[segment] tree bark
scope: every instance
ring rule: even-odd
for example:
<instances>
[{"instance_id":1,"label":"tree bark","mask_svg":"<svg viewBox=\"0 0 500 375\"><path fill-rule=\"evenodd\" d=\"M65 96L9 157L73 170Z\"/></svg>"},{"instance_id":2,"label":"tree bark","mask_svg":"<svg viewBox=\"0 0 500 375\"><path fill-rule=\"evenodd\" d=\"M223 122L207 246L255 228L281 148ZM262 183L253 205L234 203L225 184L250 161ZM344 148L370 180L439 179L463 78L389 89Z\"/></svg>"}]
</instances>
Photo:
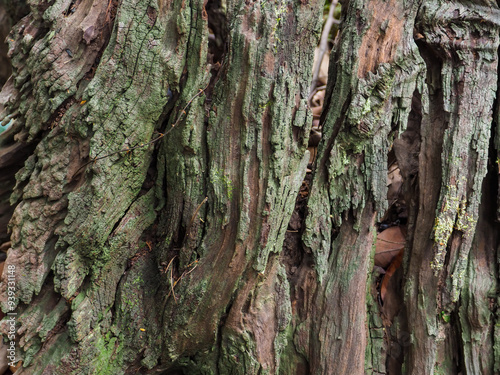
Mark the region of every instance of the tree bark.
<instances>
[{"instance_id":1,"label":"tree bark","mask_svg":"<svg viewBox=\"0 0 500 375\"><path fill-rule=\"evenodd\" d=\"M8 38L13 73L0 92L0 121L14 124L0 136L0 247L8 247L0 293L3 312L15 313L17 358L24 362L18 374L462 374L493 374L500 371L498 316L499 179L498 158L498 32L500 11L496 2L482 1L351 0L342 2L341 30L331 57L328 85L320 124L322 137L311 173L306 171L309 160L307 145L313 117L307 105L314 51L321 29L322 2L116 0L28 0L29 14L14 26ZM404 227L406 236L402 266L384 276L388 291L382 299L380 270L373 266L378 233L394 214L395 205L388 201L387 176L390 162L396 160L404 181L398 196L398 220L388 224ZM15 305L9 305L7 280L15 274ZM8 318L3 319L2 330L9 333Z\"/></svg>"}]
</instances>

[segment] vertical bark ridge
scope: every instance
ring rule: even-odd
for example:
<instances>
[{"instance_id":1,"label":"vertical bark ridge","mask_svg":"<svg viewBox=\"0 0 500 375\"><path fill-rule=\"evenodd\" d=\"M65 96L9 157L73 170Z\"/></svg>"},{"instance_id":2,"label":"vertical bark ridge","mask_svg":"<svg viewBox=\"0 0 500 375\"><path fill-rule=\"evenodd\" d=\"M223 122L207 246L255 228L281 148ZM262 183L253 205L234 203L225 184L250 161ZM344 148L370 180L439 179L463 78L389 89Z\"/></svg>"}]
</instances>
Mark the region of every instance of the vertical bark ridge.
<instances>
[{"instance_id":1,"label":"vertical bark ridge","mask_svg":"<svg viewBox=\"0 0 500 375\"><path fill-rule=\"evenodd\" d=\"M422 124L422 144L419 177L419 207L408 262L407 279L405 285L409 328L413 337L407 360L408 370L429 374L439 370L452 373L463 371L461 363L470 361L456 356L451 360L444 360L456 351L455 340L444 339L450 336L458 337L460 329L469 330L465 327L457 328L447 324L456 308L464 282L468 279L467 265L471 260L469 253L473 247L473 240L481 197L481 188L486 171L494 95L497 85L496 79L498 34L496 21L492 15L498 13L498 9L469 5L466 9L461 3L423 3L418 16L419 43L428 67L428 109L424 109ZM479 26L478 22L484 23L485 27ZM441 159L440 165L433 161Z\"/></svg>"},{"instance_id":2,"label":"vertical bark ridge","mask_svg":"<svg viewBox=\"0 0 500 375\"><path fill-rule=\"evenodd\" d=\"M211 95L207 128L207 168L204 172L208 177L205 234L196 252L200 258L197 268L179 287L180 304L190 301L191 311L181 310L188 322L187 331L198 337L194 344L192 337L179 337L177 323L170 324L166 331L177 338L170 345L168 361L176 360L187 368L198 368L204 364L202 358L194 361L187 356L206 347L218 353L217 367L221 372L229 369L244 374L255 374L261 371L278 372L279 358L286 344L286 331L290 318L290 299L283 267L274 253L279 253L298 188L305 173L307 159L304 155L311 121L306 105L308 74L312 61L311 46L317 34L302 33L304 29L315 31L319 25L310 19L320 8L320 3L247 3L236 1L228 5L225 15L228 28L227 53L223 55L219 72ZM229 304L230 308L218 339L214 335ZM180 307L169 299L166 312L170 317ZM281 290L272 300L265 300L266 290ZM302 58L292 60L297 54ZM221 347L213 347L217 341Z\"/></svg>"},{"instance_id":3,"label":"vertical bark ridge","mask_svg":"<svg viewBox=\"0 0 500 375\"><path fill-rule=\"evenodd\" d=\"M422 87L425 68L413 39L413 24L419 3L410 1L402 5L390 3L371 3L370 9L364 8L362 2L350 2L343 10L342 27L335 51L331 56L330 80L334 81L327 91L330 96L324 100L329 104L323 122L323 139L318 149L319 164L315 174L308 204L309 211L303 242L312 253L318 280L313 305L304 324L310 328L308 356L311 366L311 373L361 373L380 369L367 357L367 364L354 358L364 357L375 342L368 338L366 308L367 279L374 240L374 225L377 214L381 216L387 207L386 193L387 156L394 134L393 127L401 132L405 131L414 90ZM388 14L384 22L373 14L373 9ZM379 36L382 40L383 54L375 51ZM376 329L384 328L380 322Z\"/></svg>"}]
</instances>

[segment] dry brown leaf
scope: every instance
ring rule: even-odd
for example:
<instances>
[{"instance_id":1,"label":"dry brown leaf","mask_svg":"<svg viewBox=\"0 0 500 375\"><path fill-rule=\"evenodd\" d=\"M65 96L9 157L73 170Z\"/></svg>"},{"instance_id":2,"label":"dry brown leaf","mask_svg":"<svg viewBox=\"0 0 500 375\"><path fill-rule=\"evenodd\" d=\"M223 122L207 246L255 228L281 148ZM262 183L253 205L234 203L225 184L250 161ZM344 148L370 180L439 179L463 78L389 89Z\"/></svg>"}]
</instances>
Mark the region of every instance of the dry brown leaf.
<instances>
[{"instance_id":1,"label":"dry brown leaf","mask_svg":"<svg viewBox=\"0 0 500 375\"><path fill-rule=\"evenodd\" d=\"M391 165L388 171L387 182L388 189L387 198L390 206L395 200L398 199L403 181L398 164L396 162Z\"/></svg>"},{"instance_id":2,"label":"dry brown leaf","mask_svg":"<svg viewBox=\"0 0 500 375\"><path fill-rule=\"evenodd\" d=\"M387 270L383 278L381 285L380 292L380 296L383 302L385 299L389 282L391 278L396 271L401 265L403 259L404 249L400 249Z\"/></svg>"},{"instance_id":3,"label":"dry brown leaf","mask_svg":"<svg viewBox=\"0 0 500 375\"><path fill-rule=\"evenodd\" d=\"M324 100L325 96L325 89L324 87L320 89L318 89L315 93L312 98L311 101L313 107L318 106L322 107L323 105Z\"/></svg>"},{"instance_id":4,"label":"dry brown leaf","mask_svg":"<svg viewBox=\"0 0 500 375\"><path fill-rule=\"evenodd\" d=\"M6 242L0 245L0 252L7 252L10 247L11 247L11 241L7 241L9 242Z\"/></svg>"},{"instance_id":5,"label":"dry brown leaf","mask_svg":"<svg viewBox=\"0 0 500 375\"><path fill-rule=\"evenodd\" d=\"M319 118L321 114L322 110L322 107L320 106L315 106L317 107L312 107L311 110L313 114L314 118Z\"/></svg>"},{"instance_id":6,"label":"dry brown leaf","mask_svg":"<svg viewBox=\"0 0 500 375\"><path fill-rule=\"evenodd\" d=\"M310 153L309 163L307 164L313 164L315 160L317 153L317 148L315 147L308 147L308 149Z\"/></svg>"},{"instance_id":7,"label":"dry brown leaf","mask_svg":"<svg viewBox=\"0 0 500 375\"><path fill-rule=\"evenodd\" d=\"M405 235L401 226L395 226L387 229L377 235L375 259L375 265L379 266L385 269L390 265L394 258L405 245Z\"/></svg>"},{"instance_id":8,"label":"dry brown leaf","mask_svg":"<svg viewBox=\"0 0 500 375\"><path fill-rule=\"evenodd\" d=\"M14 366L9 366L10 371L14 374L22 365L22 363L24 362L20 361Z\"/></svg>"}]
</instances>

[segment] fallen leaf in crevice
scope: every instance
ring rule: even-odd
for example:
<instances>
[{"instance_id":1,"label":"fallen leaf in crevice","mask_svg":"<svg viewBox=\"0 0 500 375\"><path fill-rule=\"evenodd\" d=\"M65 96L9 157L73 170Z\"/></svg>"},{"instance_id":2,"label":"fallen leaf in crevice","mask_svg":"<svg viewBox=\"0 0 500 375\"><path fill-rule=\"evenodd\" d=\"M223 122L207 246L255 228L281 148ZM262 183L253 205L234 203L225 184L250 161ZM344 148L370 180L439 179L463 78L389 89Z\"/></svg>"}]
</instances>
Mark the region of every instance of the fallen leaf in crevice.
<instances>
[{"instance_id":1,"label":"fallen leaf in crevice","mask_svg":"<svg viewBox=\"0 0 500 375\"><path fill-rule=\"evenodd\" d=\"M317 91L312 98L311 103L311 110L315 119L319 119L320 118L323 107L324 100L325 94L325 89L323 89Z\"/></svg>"},{"instance_id":2,"label":"fallen leaf in crevice","mask_svg":"<svg viewBox=\"0 0 500 375\"><path fill-rule=\"evenodd\" d=\"M403 183L403 179L401 175L399 167L397 162L394 162L389 169L387 177L387 188L388 186L387 199L390 205L391 205L400 198L401 192L401 188Z\"/></svg>"},{"instance_id":3,"label":"fallen leaf in crevice","mask_svg":"<svg viewBox=\"0 0 500 375\"><path fill-rule=\"evenodd\" d=\"M404 249L400 249L396 256L394 258L388 269L383 277L380 289L380 296L383 303L385 300L389 284L389 282L396 271L401 265L403 259Z\"/></svg>"},{"instance_id":4,"label":"fallen leaf in crevice","mask_svg":"<svg viewBox=\"0 0 500 375\"><path fill-rule=\"evenodd\" d=\"M0 252L2 252L6 253L11 246L11 241L9 241L2 243L0 246Z\"/></svg>"},{"instance_id":5,"label":"fallen leaf in crevice","mask_svg":"<svg viewBox=\"0 0 500 375\"><path fill-rule=\"evenodd\" d=\"M22 361L18 361L16 365L14 366L9 366L10 371L14 374L22 365L23 362Z\"/></svg>"},{"instance_id":6,"label":"fallen leaf in crevice","mask_svg":"<svg viewBox=\"0 0 500 375\"><path fill-rule=\"evenodd\" d=\"M377 235L375 258L374 256L375 265L387 269L393 260L398 254L400 250L404 248L406 238L403 226L394 226L388 228L382 232Z\"/></svg>"}]
</instances>

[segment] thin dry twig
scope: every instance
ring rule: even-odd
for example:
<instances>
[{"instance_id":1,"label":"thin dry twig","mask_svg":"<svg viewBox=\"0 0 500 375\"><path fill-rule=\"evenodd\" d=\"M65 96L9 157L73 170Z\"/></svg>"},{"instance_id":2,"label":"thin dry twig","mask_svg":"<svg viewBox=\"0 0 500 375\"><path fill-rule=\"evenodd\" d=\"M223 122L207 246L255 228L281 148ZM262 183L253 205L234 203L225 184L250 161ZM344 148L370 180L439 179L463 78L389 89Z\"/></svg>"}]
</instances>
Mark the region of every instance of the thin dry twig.
<instances>
[{"instance_id":1,"label":"thin dry twig","mask_svg":"<svg viewBox=\"0 0 500 375\"><path fill-rule=\"evenodd\" d=\"M399 169L399 166L396 166L396 167L392 169L387 172L389 174Z\"/></svg>"},{"instance_id":2,"label":"thin dry twig","mask_svg":"<svg viewBox=\"0 0 500 375\"><path fill-rule=\"evenodd\" d=\"M175 280L174 281L173 272L173 267L170 267L173 261L176 257L177 256L174 256L169 263L166 269L166 272L168 272L169 267L170 269L170 285L171 289L166 298L167 301L170 295L173 295L175 303L177 303L177 300L174 289L175 287L183 278L184 277L188 275L196 269L198 265L198 260L196 260L185 267L187 268L191 267L194 263L194 267L192 268L188 271L184 270L182 274Z\"/></svg>"},{"instance_id":3,"label":"thin dry twig","mask_svg":"<svg viewBox=\"0 0 500 375\"><path fill-rule=\"evenodd\" d=\"M174 256L170 261L167 266L165 270L167 270L164 272L168 271L169 268L173 261L176 257L176 255L174 255Z\"/></svg>"},{"instance_id":4,"label":"thin dry twig","mask_svg":"<svg viewBox=\"0 0 500 375\"><path fill-rule=\"evenodd\" d=\"M165 272L168 272L169 267L170 269L170 280L171 290L167 296L167 300L171 293L173 293L174 298L175 302L177 302L174 291L173 274L173 266L171 269L170 267L176 257L175 255L170 261L167 266L165 270Z\"/></svg>"},{"instance_id":5,"label":"thin dry twig","mask_svg":"<svg viewBox=\"0 0 500 375\"><path fill-rule=\"evenodd\" d=\"M196 269L198 265L198 263L197 265L198 261L194 262L196 263L194 267L190 270L188 271L190 272L185 273L185 275L184 274L183 272L184 277L185 276L187 276L188 275Z\"/></svg>"},{"instance_id":6,"label":"thin dry twig","mask_svg":"<svg viewBox=\"0 0 500 375\"><path fill-rule=\"evenodd\" d=\"M205 198L198 206L193 214L186 231L186 233L183 240L181 248L183 246L186 240L186 239L190 234L190 230L192 225L193 225L195 218L202 206L202 205L208 201L208 197L205 197Z\"/></svg>"},{"instance_id":7,"label":"thin dry twig","mask_svg":"<svg viewBox=\"0 0 500 375\"><path fill-rule=\"evenodd\" d=\"M174 259L178 256L174 256L170 261L165 270L165 274L170 268L170 287L171 289L166 298L166 301L170 295L173 295L175 303L177 303L177 300L174 289L178 282L182 280L182 278L188 275L196 269L198 265L198 259L186 266L186 268L180 276L175 280L173 276L173 264ZM183 240L183 244L188 235L191 227L199 211L205 202L206 203L208 201L208 197L205 197L203 201L198 205L193 215L187 228L186 234ZM186 270L194 264L194 267L188 271Z\"/></svg>"},{"instance_id":8,"label":"thin dry twig","mask_svg":"<svg viewBox=\"0 0 500 375\"><path fill-rule=\"evenodd\" d=\"M175 294L174 288L176 284L176 281L174 284L173 277L173 266L170 270L170 278L171 292L174 298L175 303L177 303L177 300ZM167 297L167 299L170 294L170 291L169 294Z\"/></svg>"},{"instance_id":9,"label":"thin dry twig","mask_svg":"<svg viewBox=\"0 0 500 375\"><path fill-rule=\"evenodd\" d=\"M319 86L315 88L314 89L311 93L310 96L311 100L315 97L313 96L320 91L324 90L326 89L326 85L322 85L324 86Z\"/></svg>"},{"instance_id":10,"label":"thin dry twig","mask_svg":"<svg viewBox=\"0 0 500 375\"><path fill-rule=\"evenodd\" d=\"M310 89L309 102L314 94L319 76L319 73L321 69L321 65L322 61L327 49L328 43L329 34L333 24L338 23L334 17L334 11L337 4L339 0L332 0L330 7L329 13L323 29L320 41L319 48L319 55L314 68L313 73L313 77Z\"/></svg>"}]
</instances>

